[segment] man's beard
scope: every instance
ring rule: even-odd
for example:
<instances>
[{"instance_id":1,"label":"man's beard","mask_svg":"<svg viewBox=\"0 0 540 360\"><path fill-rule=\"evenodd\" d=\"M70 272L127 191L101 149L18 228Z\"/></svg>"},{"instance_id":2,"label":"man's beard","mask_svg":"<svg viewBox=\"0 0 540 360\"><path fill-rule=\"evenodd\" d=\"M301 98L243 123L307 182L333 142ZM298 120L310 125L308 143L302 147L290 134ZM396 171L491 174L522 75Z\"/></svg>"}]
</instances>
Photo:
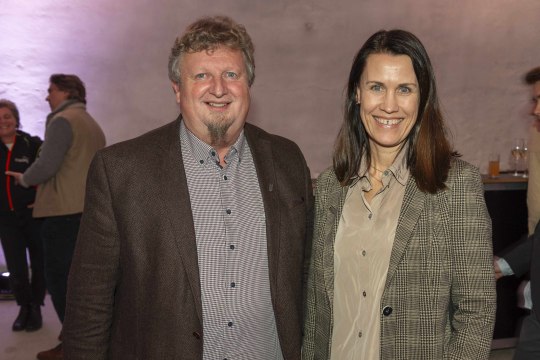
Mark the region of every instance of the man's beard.
<instances>
[{"instance_id":1,"label":"man's beard","mask_svg":"<svg viewBox=\"0 0 540 360\"><path fill-rule=\"evenodd\" d=\"M210 138L211 143L210 144L211 146L216 147L227 145L227 132L230 127L234 121L231 119L220 119L217 121L213 121L206 124Z\"/></svg>"}]
</instances>

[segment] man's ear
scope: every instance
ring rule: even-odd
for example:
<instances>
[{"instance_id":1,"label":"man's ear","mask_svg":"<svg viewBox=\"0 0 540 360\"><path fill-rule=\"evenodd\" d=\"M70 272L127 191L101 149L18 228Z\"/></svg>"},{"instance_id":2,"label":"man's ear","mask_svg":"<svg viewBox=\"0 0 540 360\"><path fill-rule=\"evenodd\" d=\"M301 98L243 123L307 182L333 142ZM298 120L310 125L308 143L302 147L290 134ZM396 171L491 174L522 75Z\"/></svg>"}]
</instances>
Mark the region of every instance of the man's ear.
<instances>
[{"instance_id":1,"label":"man's ear","mask_svg":"<svg viewBox=\"0 0 540 360\"><path fill-rule=\"evenodd\" d=\"M176 102L179 103L180 101L180 87L178 83L172 82L172 87L175 94Z\"/></svg>"}]
</instances>

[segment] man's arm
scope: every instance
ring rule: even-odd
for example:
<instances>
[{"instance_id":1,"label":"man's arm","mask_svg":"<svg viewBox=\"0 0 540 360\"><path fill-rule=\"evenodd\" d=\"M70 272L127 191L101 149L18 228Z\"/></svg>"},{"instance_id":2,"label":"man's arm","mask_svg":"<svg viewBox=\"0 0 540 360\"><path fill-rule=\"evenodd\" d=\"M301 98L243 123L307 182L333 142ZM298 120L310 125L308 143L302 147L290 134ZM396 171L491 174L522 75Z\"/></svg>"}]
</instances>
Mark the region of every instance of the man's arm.
<instances>
[{"instance_id":1,"label":"man's arm","mask_svg":"<svg viewBox=\"0 0 540 360\"><path fill-rule=\"evenodd\" d=\"M98 360L107 358L109 346L110 331L114 307L114 293L118 281L119 263L119 235L116 225L106 167L99 151L90 166L87 184L85 206L78 238L69 275L65 321L63 327L64 355L70 359L79 359Z\"/></svg>"},{"instance_id":2,"label":"man's arm","mask_svg":"<svg viewBox=\"0 0 540 360\"><path fill-rule=\"evenodd\" d=\"M11 171L6 171L5 174L15 178L16 183L24 187L34 186L42 183L46 181L57 173L60 168L66 154L71 146L73 136L70 124L64 118L59 118L54 120L48 127L46 131L45 138L38 157L27 170L23 173Z\"/></svg>"},{"instance_id":3,"label":"man's arm","mask_svg":"<svg viewBox=\"0 0 540 360\"><path fill-rule=\"evenodd\" d=\"M56 174L60 168L66 154L72 144L73 134L70 124L63 118L57 118L46 128L45 140L42 145L39 156L27 170L23 173L6 171L6 175L13 176L18 184L24 187L34 186L43 183Z\"/></svg>"},{"instance_id":4,"label":"man's arm","mask_svg":"<svg viewBox=\"0 0 540 360\"><path fill-rule=\"evenodd\" d=\"M505 261L512 270L513 274L519 277L527 273L530 269L532 250L533 252L533 236L527 236L525 235L514 245L503 252L500 257ZM507 275L507 273L503 272L502 273L503 276Z\"/></svg>"}]
</instances>

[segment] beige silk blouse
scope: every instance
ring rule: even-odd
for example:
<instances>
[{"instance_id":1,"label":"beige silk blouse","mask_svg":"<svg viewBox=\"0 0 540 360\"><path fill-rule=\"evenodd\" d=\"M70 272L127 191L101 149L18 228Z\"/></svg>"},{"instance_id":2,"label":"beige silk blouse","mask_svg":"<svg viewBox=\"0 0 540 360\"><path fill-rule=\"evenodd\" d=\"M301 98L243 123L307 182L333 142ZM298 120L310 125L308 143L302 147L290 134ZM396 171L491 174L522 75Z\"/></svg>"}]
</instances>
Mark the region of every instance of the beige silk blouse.
<instances>
[{"instance_id":1,"label":"beige silk blouse","mask_svg":"<svg viewBox=\"0 0 540 360\"><path fill-rule=\"evenodd\" d=\"M384 289L385 282L400 211L405 191L405 186L409 176L409 171L406 165L405 147L396 158L391 167L384 171L382 179L383 186L368 204L363 193L372 189L369 176L363 164L359 172L366 175L360 176L356 182L349 187L336 235L334 249L334 302L333 306L334 324L332 336L331 360L348 359L378 360L380 350L380 318L381 314L380 303Z\"/></svg>"}]
</instances>

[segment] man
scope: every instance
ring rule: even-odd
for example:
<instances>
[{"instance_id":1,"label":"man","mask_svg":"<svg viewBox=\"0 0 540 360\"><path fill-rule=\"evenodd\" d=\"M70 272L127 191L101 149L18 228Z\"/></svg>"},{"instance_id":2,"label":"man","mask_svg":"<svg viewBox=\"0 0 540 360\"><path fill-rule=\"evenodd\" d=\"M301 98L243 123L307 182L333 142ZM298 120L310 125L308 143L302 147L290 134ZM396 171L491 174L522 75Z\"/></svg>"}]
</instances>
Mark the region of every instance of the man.
<instances>
[{"instance_id":1,"label":"man","mask_svg":"<svg viewBox=\"0 0 540 360\"><path fill-rule=\"evenodd\" d=\"M14 176L19 184L26 187L39 185L32 215L37 218L44 218L41 231L44 252L45 275L47 288L60 321L64 321L65 307L68 275L79 228L80 219L84 203L84 192L89 165L96 151L105 146L105 137L100 127L86 110L86 92L83 82L75 75L54 74L50 78L47 100L52 111L47 117L45 137L39 157L24 173L6 171L6 174ZM62 343L51 350L41 352L36 356L41 360L62 359Z\"/></svg>"},{"instance_id":2,"label":"man","mask_svg":"<svg viewBox=\"0 0 540 360\"><path fill-rule=\"evenodd\" d=\"M533 105L532 115L536 118L530 129L528 145L528 168L530 177L528 187L527 197L528 215L528 222L529 234L532 234L538 221L540 220L540 66L529 71L525 77L525 81L528 85L532 85L533 91L533 95L532 99Z\"/></svg>"},{"instance_id":3,"label":"man","mask_svg":"<svg viewBox=\"0 0 540 360\"><path fill-rule=\"evenodd\" d=\"M142 136L98 152L89 172L86 203L68 286L68 303L64 328L65 354L68 359L300 359L304 264L312 229L312 191L309 170L298 147L290 141L245 123L250 103L250 87L254 78L253 44L244 27L226 17L202 18L189 26L183 36L176 40L169 59L169 74L181 114L177 120Z\"/></svg>"},{"instance_id":4,"label":"man","mask_svg":"<svg viewBox=\"0 0 540 360\"><path fill-rule=\"evenodd\" d=\"M504 254L502 258L495 258L495 271L497 280L502 276L513 275L522 276L530 270L531 281L526 284L523 290L524 298L524 307L532 310L531 314L524 319L520 333L520 337L517 345L514 359L519 360L540 359L540 311L536 309L540 303L540 261L536 260L540 258L540 130L540 66L528 72L525 77L526 83L533 86L533 107L532 114L535 118L535 122L530 131L529 148L529 180L527 198L529 217L529 236L525 236L513 249ZM534 224L538 224L535 229Z\"/></svg>"}]
</instances>

